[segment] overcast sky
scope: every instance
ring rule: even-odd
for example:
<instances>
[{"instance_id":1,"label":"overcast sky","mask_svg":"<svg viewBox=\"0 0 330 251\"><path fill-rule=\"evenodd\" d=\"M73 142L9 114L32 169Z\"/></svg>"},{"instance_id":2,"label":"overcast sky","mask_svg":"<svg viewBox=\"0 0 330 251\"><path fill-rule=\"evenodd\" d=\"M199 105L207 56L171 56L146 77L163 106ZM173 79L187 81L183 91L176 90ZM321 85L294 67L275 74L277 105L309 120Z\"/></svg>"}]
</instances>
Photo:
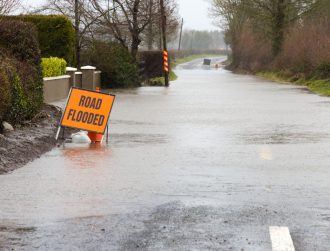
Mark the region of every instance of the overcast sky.
<instances>
[{"instance_id":1,"label":"overcast sky","mask_svg":"<svg viewBox=\"0 0 330 251\"><path fill-rule=\"evenodd\" d=\"M209 0L178 0L180 9L180 15L184 18L185 28L201 30L211 30L218 29L214 26L213 26L211 18L209 18L209 11L210 5L208 1Z\"/></svg>"},{"instance_id":2,"label":"overcast sky","mask_svg":"<svg viewBox=\"0 0 330 251\"><path fill-rule=\"evenodd\" d=\"M210 8L208 0L177 0L179 4L180 10L180 15L184 18L184 22L185 28L200 30L214 30L218 28L212 25L212 21L209 17L208 9ZM45 0L22 0L25 5L33 6L37 6L45 2Z\"/></svg>"}]
</instances>

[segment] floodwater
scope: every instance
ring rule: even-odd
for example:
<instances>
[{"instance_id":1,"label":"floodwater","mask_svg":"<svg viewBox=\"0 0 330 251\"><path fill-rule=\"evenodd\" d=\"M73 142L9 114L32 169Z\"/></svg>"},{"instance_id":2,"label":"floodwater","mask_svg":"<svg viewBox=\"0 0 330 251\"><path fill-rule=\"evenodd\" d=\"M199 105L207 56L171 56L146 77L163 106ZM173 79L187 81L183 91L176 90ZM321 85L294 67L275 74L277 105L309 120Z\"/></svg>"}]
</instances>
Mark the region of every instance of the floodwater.
<instances>
[{"instance_id":1,"label":"floodwater","mask_svg":"<svg viewBox=\"0 0 330 251\"><path fill-rule=\"evenodd\" d=\"M116 91L117 99L111 117L108 145L76 145L68 143L51 151L39 159L12 173L0 176L0 249L39 250L193 250L271 250L271 245L268 230L268 226L289 226L296 250L330 250L330 99L312 94L302 87L274 83L251 76L236 75L223 69L209 69L201 66L201 59L177 67L178 78L169 88L155 87L146 87L130 90ZM212 59L219 62L225 58Z\"/></svg>"}]
</instances>

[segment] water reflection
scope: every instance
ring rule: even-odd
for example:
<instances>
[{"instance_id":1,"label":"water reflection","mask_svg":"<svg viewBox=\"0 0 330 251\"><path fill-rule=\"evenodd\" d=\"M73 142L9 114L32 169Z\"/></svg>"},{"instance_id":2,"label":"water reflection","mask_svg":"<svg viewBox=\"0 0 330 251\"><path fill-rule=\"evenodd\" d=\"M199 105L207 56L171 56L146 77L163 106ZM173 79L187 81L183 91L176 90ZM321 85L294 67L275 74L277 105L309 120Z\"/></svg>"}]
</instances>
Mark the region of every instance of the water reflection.
<instances>
[{"instance_id":1,"label":"water reflection","mask_svg":"<svg viewBox=\"0 0 330 251\"><path fill-rule=\"evenodd\" d=\"M95 167L95 160L103 159L105 156L109 156L110 154L110 149L109 149L107 144L104 143L102 144L93 143L89 144L76 144L71 143L63 145L63 154L65 158L74 164L73 166L77 167L81 169L90 168Z\"/></svg>"},{"instance_id":2,"label":"water reflection","mask_svg":"<svg viewBox=\"0 0 330 251\"><path fill-rule=\"evenodd\" d=\"M266 145L267 146L263 146L258 149L259 158L263 160L265 160L269 161L273 160L273 155L272 151L270 147Z\"/></svg>"}]
</instances>

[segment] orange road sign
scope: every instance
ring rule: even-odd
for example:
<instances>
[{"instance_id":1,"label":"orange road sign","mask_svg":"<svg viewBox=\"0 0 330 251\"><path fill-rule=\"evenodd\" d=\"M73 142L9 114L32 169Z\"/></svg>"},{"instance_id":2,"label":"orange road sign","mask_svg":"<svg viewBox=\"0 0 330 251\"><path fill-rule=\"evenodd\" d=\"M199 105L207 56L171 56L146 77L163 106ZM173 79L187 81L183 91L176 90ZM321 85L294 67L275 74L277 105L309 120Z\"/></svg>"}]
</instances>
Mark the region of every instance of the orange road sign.
<instances>
[{"instance_id":1,"label":"orange road sign","mask_svg":"<svg viewBox=\"0 0 330 251\"><path fill-rule=\"evenodd\" d=\"M64 113L61 120L61 127L67 127L74 128L84 130L91 132L99 133L104 134L110 115L115 99L115 95L80 89L73 87L70 92Z\"/></svg>"},{"instance_id":2,"label":"orange road sign","mask_svg":"<svg viewBox=\"0 0 330 251\"><path fill-rule=\"evenodd\" d=\"M168 53L167 51L163 51L163 55L164 69L165 72L169 72L169 68L168 57Z\"/></svg>"}]
</instances>

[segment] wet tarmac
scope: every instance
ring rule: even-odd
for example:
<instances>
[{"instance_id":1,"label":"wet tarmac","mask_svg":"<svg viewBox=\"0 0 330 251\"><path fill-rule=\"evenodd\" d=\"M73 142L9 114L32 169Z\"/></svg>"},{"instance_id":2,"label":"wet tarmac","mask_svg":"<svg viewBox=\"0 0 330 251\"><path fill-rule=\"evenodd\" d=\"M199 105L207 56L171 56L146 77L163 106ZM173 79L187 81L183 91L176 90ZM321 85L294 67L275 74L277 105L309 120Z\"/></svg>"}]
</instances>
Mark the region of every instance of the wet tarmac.
<instances>
[{"instance_id":1,"label":"wet tarmac","mask_svg":"<svg viewBox=\"0 0 330 251\"><path fill-rule=\"evenodd\" d=\"M109 144L100 146L67 144L53 150L28 165L9 174L0 176L0 250L226 250L272 250L268 230L269 226L286 226L290 228L292 238L297 250L330 250L330 99L312 94L300 87L269 82L252 76L236 75L223 69L209 69L201 66L201 59L177 67L178 79L169 88L147 87L132 90L116 91L117 97L111 119Z\"/></svg>"}]
</instances>

